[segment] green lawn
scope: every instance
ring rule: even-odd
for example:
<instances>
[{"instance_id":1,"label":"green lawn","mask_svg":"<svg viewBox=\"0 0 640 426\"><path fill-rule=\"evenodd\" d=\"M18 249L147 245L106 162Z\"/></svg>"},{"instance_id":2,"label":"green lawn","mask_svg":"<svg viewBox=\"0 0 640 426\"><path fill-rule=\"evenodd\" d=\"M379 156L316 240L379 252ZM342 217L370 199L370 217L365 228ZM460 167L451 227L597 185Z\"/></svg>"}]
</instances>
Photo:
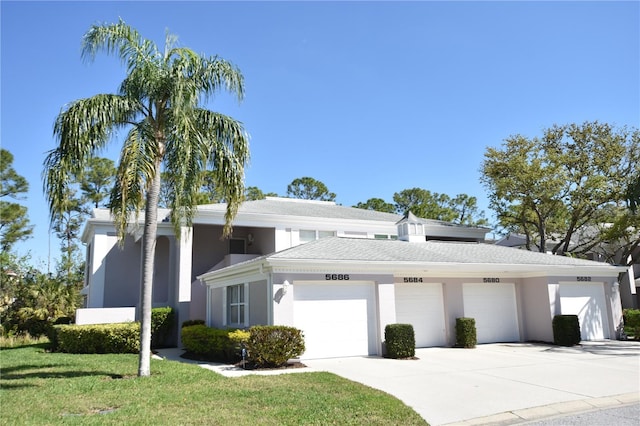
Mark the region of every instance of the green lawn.
<instances>
[{"instance_id":1,"label":"green lawn","mask_svg":"<svg viewBox=\"0 0 640 426\"><path fill-rule=\"evenodd\" d=\"M43 344L3 348L0 353L0 424L121 424L160 425L169 424L192 425L258 425L395 424L427 424L414 411L395 398L387 394L328 373L301 373L266 376L253 375L240 378L227 378L194 365L169 361L151 360L152 377L137 378L137 355L76 355L45 352Z\"/></svg>"}]
</instances>

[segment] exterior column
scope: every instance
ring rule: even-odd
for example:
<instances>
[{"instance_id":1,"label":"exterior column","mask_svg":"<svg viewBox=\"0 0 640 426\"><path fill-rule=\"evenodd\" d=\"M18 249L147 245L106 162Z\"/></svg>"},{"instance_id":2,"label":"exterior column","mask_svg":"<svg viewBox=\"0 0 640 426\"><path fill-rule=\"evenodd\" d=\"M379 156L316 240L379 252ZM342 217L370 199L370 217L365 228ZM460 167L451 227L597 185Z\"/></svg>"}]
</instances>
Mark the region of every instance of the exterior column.
<instances>
[{"instance_id":1,"label":"exterior column","mask_svg":"<svg viewBox=\"0 0 640 426\"><path fill-rule=\"evenodd\" d=\"M379 330L380 336L378 346L378 355L383 356L384 348L382 348L382 342L384 338L385 327L396 322L395 299L395 285L393 281L393 277L390 277L391 283L378 282L377 287L378 315L379 313Z\"/></svg>"},{"instance_id":2,"label":"exterior column","mask_svg":"<svg viewBox=\"0 0 640 426\"><path fill-rule=\"evenodd\" d=\"M174 306L177 312L176 320L178 332L177 337L177 343L179 347L181 340L180 332L182 323L190 318L190 312L189 307L191 299L192 251L192 228L188 227L181 227L181 233L180 238L176 242L177 247L175 260L176 270L174 289Z\"/></svg>"},{"instance_id":3,"label":"exterior column","mask_svg":"<svg viewBox=\"0 0 640 426\"><path fill-rule=\"evenodd\" d=\"M87 308L100 308L104 307L104 295L106 275L106 258L108 254L114 247L117 243L117 237L104 234L97 234L93 236L91 263L90 270L89 285L87 297Z\"/></svg>"}]
</instances>

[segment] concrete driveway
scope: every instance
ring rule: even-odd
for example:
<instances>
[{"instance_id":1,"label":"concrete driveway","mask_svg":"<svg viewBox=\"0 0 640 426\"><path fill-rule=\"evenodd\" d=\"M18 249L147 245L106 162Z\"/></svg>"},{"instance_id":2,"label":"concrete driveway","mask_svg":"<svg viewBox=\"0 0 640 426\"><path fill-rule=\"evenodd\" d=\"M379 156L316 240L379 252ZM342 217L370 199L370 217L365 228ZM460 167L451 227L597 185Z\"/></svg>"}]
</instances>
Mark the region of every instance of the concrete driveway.
<instances>
[{"instance_id":1,"label":"concrete driveway","mask_svg":"<svg viewBox=\"0 0 640 426\"><path fill-rule=\"evenodd\" d=\"M376 357L365 357L309 360L304 363L314 371L327 371L394 395L416 411L432 425L457 424L513 424L556 415L636 402L640 400L640 342L620 341L586 342L581 346L567 348L541 344L484 344L474 349L430 348L416 350L417 360L395 360Z\"/></svg>"},{"instance_id":2,"label":"concrete driveway","mask_svg":"<svg viewBox=\"0 0 640 426\"><path fill-rule=\"evenodd\" d=\"M281 370L249 371L230 365L190 361L180 357L182 349L163 349L159 351L159 358L193 363L229 377L238 377L249 374L278 374L326 371L386 392L398 398L411 407L432 425L509 425L566 414L640 402L640 342L628 341L604 341L600 342L585 342L580 346L568 348L542 344L483 344L474 349L430 348L416 350L417 360L396 360L377 357L358 357L308 360L304 361L308 368Z\"/></svg>"}]
</instances>

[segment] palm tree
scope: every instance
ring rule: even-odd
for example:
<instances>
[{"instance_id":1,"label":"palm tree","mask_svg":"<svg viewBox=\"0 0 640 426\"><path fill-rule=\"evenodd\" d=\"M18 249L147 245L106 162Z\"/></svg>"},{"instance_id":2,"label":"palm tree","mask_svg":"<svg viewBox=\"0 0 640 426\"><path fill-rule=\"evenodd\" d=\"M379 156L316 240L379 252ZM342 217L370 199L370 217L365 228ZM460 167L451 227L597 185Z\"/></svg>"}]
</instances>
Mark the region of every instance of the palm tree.
<instances>
[{"instance_id":1,"label":"palm tree","mask_svg":"<svg viewBox=\"0 0 640 426\"><path fill-rule=\"evenodd\" d=\"M83 37L82 59L93 60L98 51L117 55L127 67L127 74L117 94L100 94L73 102L57 116L54 127L54 135L60 144L49 152L44 163L44 187L52 217L63 208L67 185L112 138L116 131L128 129L122 148L109 205L121 242L132 219L137 223L139 213L144 207L143 268L141 288L141 340L138 376L150 376L150 360L152 283L157 225L157 210L162 168L169 173L173 194L170 202L171 220L177 237L182 226L190 226L196 209L195 202L201 170L211 169L227 203L224 232L225 237L231 233L231 222L243 197L244 185L244 168L248 158L248 137L241 123L228 116L202 108L200 104L222 89L242 100L244 91L242 73L230 63L216 56L204 57L185 47L176 47L177 38L167 32L164 51L160 51L154 42L142 38L137 31L121 20L116 24L93 25Z\"/></svg>"}]
</instances>

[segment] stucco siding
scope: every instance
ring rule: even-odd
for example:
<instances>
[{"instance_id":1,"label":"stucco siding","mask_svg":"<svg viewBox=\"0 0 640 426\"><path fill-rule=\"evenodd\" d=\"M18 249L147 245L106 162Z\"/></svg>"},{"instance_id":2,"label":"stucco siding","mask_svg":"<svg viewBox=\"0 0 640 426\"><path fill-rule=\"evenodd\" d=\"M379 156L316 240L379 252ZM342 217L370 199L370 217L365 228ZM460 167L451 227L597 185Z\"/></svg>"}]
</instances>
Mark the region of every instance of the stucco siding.
<instances>
[{"instance_id":1,"label":"stucco siding","mask_svg":"<svg viewBox=\"0 0 640 426\"><path fill-rule=\"evenodd\" d=\"M222 226L208 225L194 225L193 229L192 250L192 281L196 279L196 276L200 275L206 272L222 260L228 252L228 242L225 240L221 240L222 234Z\"/></svg>"},{"instance_id":2,"label":"stucco siding","mask_svg":"<svg viewBox=\"0 0 640 426\"><path fill-rule=\"evenodd\" d=\"M267 295L267 281L265 280L249 283L249 326L258 325L268 325L268 308L267 304L270 299Z\"/></svg>"},{"instance_id":3,"label":"stucco siding","mask_svg":"<svg viewBox=\"0 0 640 426\"><path fill-rule=\"evenodd\" d=\"M105 258L106 269L105 272L105 287L103 307L130 307L138 305L140 294L141 262L141 242L134 242L132 237L126 236L123 249L116 245L111 249Z\"/></svg>"},{"instance_id":4,"label":"stucco siding","mask_svg":"<svg viewBox=\"0 0 640 426\"><path fill-rule=\"evenodd\" d=\"M456 323L456 318L464 317L463 288L463 279L457 278L436 278L433 280L443 280L440 282L444 282L444 292L443 296L445 305L445 321L447 341L450 346L454 346L456 341L455 327Z\"/></svg>"},{"instance_id":5,"label":"stucco siding","mask_svg":"<svg viewBox=\"0 0 640 426\"><path fill-rule=\"evenodd\" d=\"M164 306L170 305L169 296L169 287L171 279L170 270L170 240L166 237L158 237L156 243L152 296L154 306L166 305Z\"/></svg>"},{"instance_id":6,"label":"stucco siding","mask_svg":"<svg viewBox=\"0 0 640 426\"><path fill-rule=\"evenodd\" d=\"M210 296L209 303L210 301L209 314L209 318L207 319L207 323L210 327L221 328L225 328L224 313L224 291L226 291L226 288L217 288L210 290Z\"/></svg>"},{"instance_id":7,"label":"stucco siding","mask_svg":"<svg viewBox=\"0 0 640 426\"><path fill-rule=\"evenodd\" d=\"M522 279L521 285L519 286L521 297L520 311L523 319L522 324L523 335L522 338L526 341L536 341L553 342L552 321L552 317L550 307L548 278L544 277Z\"/></svg>"}]
</instances>

